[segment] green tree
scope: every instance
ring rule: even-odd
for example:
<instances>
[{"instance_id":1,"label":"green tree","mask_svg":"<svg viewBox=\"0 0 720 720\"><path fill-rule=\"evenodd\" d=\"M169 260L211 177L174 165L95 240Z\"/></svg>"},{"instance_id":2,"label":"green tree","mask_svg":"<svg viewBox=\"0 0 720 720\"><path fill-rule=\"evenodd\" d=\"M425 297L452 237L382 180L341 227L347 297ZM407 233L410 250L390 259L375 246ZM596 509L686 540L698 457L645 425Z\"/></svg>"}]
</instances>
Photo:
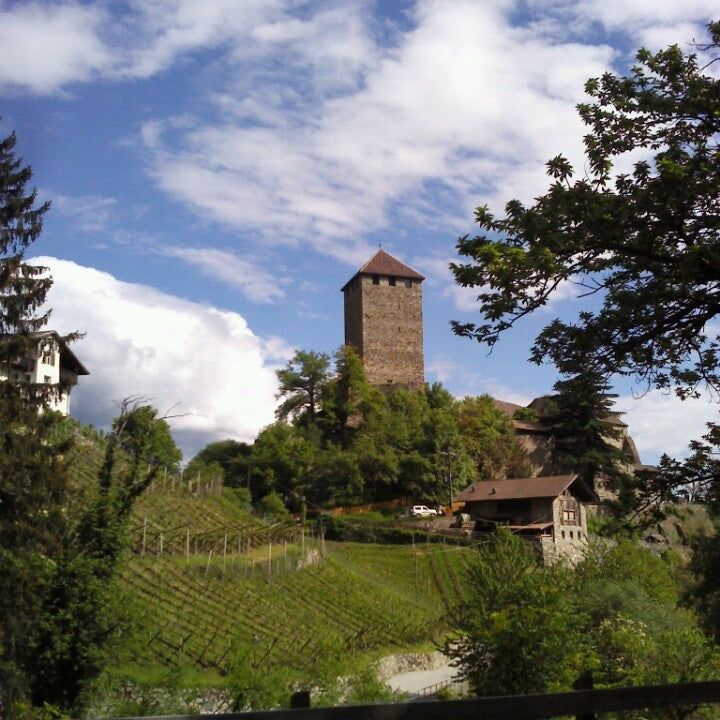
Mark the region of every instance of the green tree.
<instances>
[{"instance_id":1,"label":"green tree","mask_svg":"<svg viewBox=\"0 0 720 720\"><path fill-rule=\"evenodd\" d=\"M476 209L476 220L484 233L458 240L458 253L468 261L451 265L458 284L478 289L483 324L453 322L454 332L493 347L502 333L545 304L561 284L575 282L583 294L597 295L599 309L583 310L574 324L554 320L537 336L532 353L533 361L553 360L562 374L572 374L591 356L605 378L617 373L635 377L656 388L673 388L682 397L697 393L701 382L720 388L720 341L711 323L720 310L716 287L720 277L720 148L720 82L694 54L685 55L676 44L656 54L640 49L635 66L626 78L608 74L587 81L586 90L594 101L577 107L589 130L584 140L588 162L586 174L577 178L570 163L560 154L547 163L549 175L555 179L548 191L528 207L515 199L506 204L504 217L496 218L486 206ZM641 155L629 173L613 174L613 160L632 151ZM720 21L709 24L708 54L716 57L720 41Z\"/></svg>"},{"instance_id":2,"label":"green tree","mask_svg":"<svg viewBox=\"0 0 720 720\"><path fill-rule=\"evenodd\" d=\"M349 346L343 346L335 353L335 376L325 387L322 400L322 417L318 420L325 438L346 448L351 444L359 429L382 413L386 406L386 399L380 390L371 386L366 378L362 361L354 349Z\"/></svg>"},{"instance_id":3,"label":"green tree","mask_svg":"<svg viewBox=\"0 0 720 720\"><path fill-rule=\"evenodd\" d=\"M159 417L157 409L144 403L142 398L134 397L127 400L128 407L132 406L130 412L126 407L113 423L113 429L119 438L121 448L134 457L138 457L143 463L164 467L173 472L178 469L182 454L180 450L175 443L167 420L163 417Z\"/></svg>"},{"instance_id":4,"label":"green tree","mask_svg":"<svg viewBox=\"0 0 720 720\"><path fill-rule=\"evenodd\" d=\"M239 487L247 484L249 461L252 446L246 443L230 439L208 443L193 459L191 463L197 460L206 465L218 464L222 468L225 485L229 487Z\"/></svg>"},{"instance_id":5,"label":"green tree","mask_svg":"<svg viewBox=\"0 0 720 720\"><path fill-rule=\"evenodd\" d=\"M560 566L545 569L539 565L528 543L506 531L499 531L491 542L478 550L468 565L467 578L469 600L461 605L450 617L455 632L446 643L444 652L450 656L469 682L474 693L484 695L539 693L568 688L584 666L585 655L589 652L587 638L582 631L582 620L574 606L570 572Z\"/></svg>"},{"instance_id":6,"label":"green tree","mask_svg":"<svg viewBox=\"0 0 720 720\"><path fill-rule=\"evenodd\" d=\"M483 480L498 479L505 477L528 477L532 469L526 454L520 445L514 432L512 420L499 410L490 396L484 395L477 397L466 397L457 403L455 409L461 444L473 464L476 476Z\"/></svg>"},{"instance_id":7,"label":"green tree","mask_svg":"<svg viewBox=\"0 0 720 720\"><path fill-rule=\"evenodd\" d=\"M471 557L467 577L468 599L450 616L454 632L448 639L445 648L478 694L528 693L571 689L578 679L591 672L598 687L699 681L713 678L720 668L718 648L703 636L694 614L678 605L681 598L670 564L631 541L589 547L585 558L574 568L558 565L540 566L528 542L503 530Z\"/></svg>"},{"instance_id":8,"label":"green tree","mask_svg":"<svg viewBox=\"0 0 720 720\"><path fill-rule=\"evenodd\" d=\"M249 478L252 497L256 501L274 490L280 493L292 508L299 507L302 497L307 494L312 483L312 471L318 451L318 445L305 437L303 429L284 422L277 422L262 430L254 443L251 454Z\"/></svg>"},{"instance_id":9,"label":"green tree","mask_svg":"<svg viewBox=\"0 0 720 720\"><path fill-rule=\"evenodd\" d=\"M276 411L277 419L284 420L290 418L301 423L314 423L321 404L323 394L330 380L330 357L326 354L309 351L297 351L285 368L276 371L280 385L277 397L282 400Z\"/></svg>"},{"instance_id":10,"label":"green tree","mask_svg":"<svg viewBox=\"0 0 720 720\"><path fill-rule=\"evenodd\" d=\"M553 455L553 469L556 474L579 473L590 486L597 489L599 475L616 491L625 490L630 482L630 476L626 467L627 461L619 447L612 443L620 438L619 430L612 425L611 412L615 395L601 373L590 368L585 368L580 372L557 382L553 388L558 392L550 400L543 414L543 421L550 429L554 438Z\"/></svg>"},{"instance_id":11,"label":"green tree","mask_svg":"<svg viewBox=\"0 0 720 720\"><path fill-rule=\"evenodd\" d=\"M720 534L716 534L711 537L701 539L691 559L692 581L688 594L703 620L705 627L716 641L720 641L720 564L717 559L720 555Z\"/></svg>"},{"instance_id":12,"label":"green tree","mask_svg":"<svg viewBox=\"0 0 720 720\"><path fill-rule=\"evenodd\" d=\"M50 313L40 311L52 282L46 268L30 265L24 261L25 250L38 238L49 203L37 204L36 191L27 189L33 173L15 154L16 137L14 133L0 141L0 379L0 466L0 585L7 590L0 601L0 703L7 713L27 688L27 678L22 671L22 662L29 652L28 640L45 588L46 581L66 529L65 509L66 505L67 475L63 457L69 448L67 443L54 441L53 432L56 421L53 414L42 415L38 412L47 405L56 390L50 386L33 384L22 379L37 357L37 341L32 334L43 328ZM19 370L20 378L13 377Z\"/></svg>"},{"instance_id":13,"label":"green tree","mask_svg":"<svg viewBox=\"0 0 720 720\"><path fill-rule=\"evenodd\" d=\"M159 470L155 454L146 452L154 436L152 425L146 423L147 406L138 406L130 399L121 402L121 411L114 424L115 430L106 443L104 462L99 473L96 497L81 513L77 522L69 526L55 555L28 637L28 653L22 658L34 706L41 707L47 703L68 712L81 710L83 693L104 667L112 642L126 627L123 608L116 600L116 574L122 554L127 546L127 526L134 502L155 478ZM123 441L125 431L133 433L131 444Z\"/></svg>"},{"instance_id":14,"label":"green tree","mask_svg":"<svg viewBox=\"0 0 720 720\"><path fill-rule=\"evenodd\" d=\"M289 514L281 496L277 491L273 490L272 491L259 500L258 507L261 513L271 516L277 519L285 519L289 518Z\"/></svg>"}]
</instances>

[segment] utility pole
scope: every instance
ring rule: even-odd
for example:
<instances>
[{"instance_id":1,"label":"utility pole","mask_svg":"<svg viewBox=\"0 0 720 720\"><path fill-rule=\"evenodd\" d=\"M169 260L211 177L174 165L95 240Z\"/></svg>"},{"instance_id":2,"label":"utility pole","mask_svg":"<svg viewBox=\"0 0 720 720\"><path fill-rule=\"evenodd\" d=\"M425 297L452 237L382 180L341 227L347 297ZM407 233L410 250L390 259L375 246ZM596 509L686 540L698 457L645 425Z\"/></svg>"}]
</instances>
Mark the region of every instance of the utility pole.
<instances>
[{"instance_id":1,"label":"utility pole","mask_svg":"<svg viewBox=\"0 0 720 720\"><path fill-rule=\"evenodd\" d=\"M448 485L450 506L450 513L452 516L453 498L452 473L452 458L457 454L449 449L440 453L445 459L446 464L445 467L446 481Z\"/></svg>"}]
</instances>

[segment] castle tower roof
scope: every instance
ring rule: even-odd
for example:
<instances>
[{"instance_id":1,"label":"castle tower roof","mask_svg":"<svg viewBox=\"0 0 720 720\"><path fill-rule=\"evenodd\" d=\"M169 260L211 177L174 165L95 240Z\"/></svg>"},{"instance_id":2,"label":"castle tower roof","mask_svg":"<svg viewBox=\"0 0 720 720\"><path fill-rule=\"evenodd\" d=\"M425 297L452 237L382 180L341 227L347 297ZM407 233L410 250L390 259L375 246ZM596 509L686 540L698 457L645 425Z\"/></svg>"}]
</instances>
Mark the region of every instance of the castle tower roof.
<instances>
[{"instance_id":1,"label":"castle tower roof","mask_svg":"<svg viewBox=\"0 0 720 720\"><path fill-rule=\"evenodd\" d=\"M421 281L426 278L382 249L379 249L348 281L341 290L343 290L359 275L379 275L410 279Z\"/></svg>"}]
</instances>

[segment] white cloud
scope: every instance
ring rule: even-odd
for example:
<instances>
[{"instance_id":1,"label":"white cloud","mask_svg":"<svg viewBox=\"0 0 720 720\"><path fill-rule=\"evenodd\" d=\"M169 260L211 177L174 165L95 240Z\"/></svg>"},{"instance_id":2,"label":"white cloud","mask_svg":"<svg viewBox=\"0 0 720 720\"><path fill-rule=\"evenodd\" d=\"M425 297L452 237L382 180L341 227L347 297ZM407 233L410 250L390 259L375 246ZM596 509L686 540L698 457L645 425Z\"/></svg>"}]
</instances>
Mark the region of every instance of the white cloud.
<instances>
[{"instance_id":1,"label":"white cloud","mask_svg":"<svg viewBox=\"0 0 720 720\"><path fill-rule=\"evenodd\" d=\"M115 198L91 195L75 197L60 195L56 195L52 200L53 206L62 214L74 220L80 229L86 232L96 232L107 229L117 203Z\"/></svg>"},{"instance_id":2,"label":"white cloud","mask_svg":"<svg viewBox=\"0 0 720 720\"><path fill-rule=\"evenodd\" d=\"M220 280L229 286L237 288L252 301L266 303L281 299L285 294L281 285L288 280L267 272L248 259L227 251L210 248L199 248L164 246L158 250L163 254L181 259L188 264L197 267L207 276Z\"/></svg>"},{"instance_id":3,"label":"white cloud","mask_svg":"<svg viewBox=\"0 0 720 720\"><path fill-rule=\"evenodd\" d=\"M542 164L561 149L579 160L583 130L574 108L587 76L606 70L614 52L608 47L573 42L553 43L529 29L512 27L510 3L426 0L417 4L414 26L390 50L368 45L368 35L361 39L362 22L354 21L355 39L344 92L328 92L318 97L315 74L282 99L262 91L274 82L264 81L259 93L245 84L234 84L217 97L224 116L215 123L179 133L154 121L144 130L154 154L153 174L161 187L184 202L232 227L260 233L269 242L308 241L317 251L355 263L369 251L357 238L387 224L391 207L401 206L409 219L431 225L438 219L437 201L427 202L440 192L451 193L457 216L471 217L471 205L482 194L496 205L513 195L528 199L547 183ZM293 49L315 73L313 42ZM323 20L318 14L302 27L305 34L322 37ZM256 31L267 44L275 42L274 30ZM283 27L286 39L299 32L292 23ZM427 183L439 183L438 192ZM284 115L278 108L291 107ZM292 113L299 105L305 112ZM249 112L256 122L247 123Z\"/></svg>"},{"instance_id":4,"label":"white cloud","mask_svg":"<svg viewBox=\"0 0 720 720\"><path fill-rule=\"evenodd\" d=\"M0 46L2 50L2 61L0 65L0 88L4 85L25 88L37 93L48 93L56 90L68 82L89 80L107 71L113 64L112 55L99 36L99 29L108 17L101 6L76 3L54 4L31 2L0 7Z\"/></svg>"},{"instance_id":5,"label":"white cloud","mask_svg":"<svg viewBox=\"0 0 720 720\"><path fill-rule=\"evenodd\" d=\"M310 19L300 19L295 0L210 0L199 4L196 0L131 0L123 6L105 1L88 4L75 1L45 2L34 0L0 7L0 44L3 48L3 63L0 67L0 83L38 93L54 93L71 83L87 81L98 77L116 79L148 78L164 71L181 57L196 51L216 50L233 66L249 60L253 62L279 47L287 55L286 64L291 71L308 73L319 86L336 88L346 84L345 76L362 68L370 48L362 5L350 3L316 11Z\"/></svg>"},{"instance_id":6,"label":"white cloud","mask_svg":"<svg viewBox=\"0 0 720 720\"><path fill-rule=\"evenodd\" d=\"M624 420L629 426L630 433L636 442L643 462L655 463L663 453L679 457L687 455L688 444L691 440L698 439L706 433L706 422L720 422L720 405L709 398L683 401L674 394L668 394L655 390L640 397L624 396L618 398L616 405L618 410L625 412Z\"/></svg>"},{"instance_id":7,"label":"white cloud","mask_svg":"<svg viewBox=\"0 0 720 720\"><path fill-rule=\"evenodd\" d=\"M174 435L188 458L208 442L227 437L251 442L259 429L272 421L277 386L272 364L288 352L280 338L261 339L254 334L240 315L180 299L143 285L122 282L108 273L51 257L37 257L30 262L49 267L55 281L47 301L53 311L50 326L62 332L81 330L87 336L75 344L74 350L91 372L90 376L81 378L72 395L72 413L82 420L107 427L116 411L113 401L135 394L146 395L163 412L180 402L177 411L191 414L171 421Z\"/></svg>"}]
</instances>

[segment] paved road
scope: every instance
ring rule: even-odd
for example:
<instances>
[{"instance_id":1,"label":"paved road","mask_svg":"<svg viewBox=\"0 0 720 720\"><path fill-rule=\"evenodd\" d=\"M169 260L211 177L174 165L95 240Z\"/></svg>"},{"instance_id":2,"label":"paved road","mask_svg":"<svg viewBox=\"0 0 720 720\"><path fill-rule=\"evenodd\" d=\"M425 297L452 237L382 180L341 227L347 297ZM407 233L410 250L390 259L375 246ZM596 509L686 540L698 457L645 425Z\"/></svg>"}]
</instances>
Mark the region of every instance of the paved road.
<instances>
[{"instance_id":1,"label":"paved road","mask_svg":"<svg viewBox=\"0 0 720 720\"><path fill-rule=\"evenodd\" d=\"M390 677L386 682L392 689L413 694L429 686L449 679L453 677L457 670L449 665L445 665L431 670L411 671Z\"/></svg>"}]
</instances>

